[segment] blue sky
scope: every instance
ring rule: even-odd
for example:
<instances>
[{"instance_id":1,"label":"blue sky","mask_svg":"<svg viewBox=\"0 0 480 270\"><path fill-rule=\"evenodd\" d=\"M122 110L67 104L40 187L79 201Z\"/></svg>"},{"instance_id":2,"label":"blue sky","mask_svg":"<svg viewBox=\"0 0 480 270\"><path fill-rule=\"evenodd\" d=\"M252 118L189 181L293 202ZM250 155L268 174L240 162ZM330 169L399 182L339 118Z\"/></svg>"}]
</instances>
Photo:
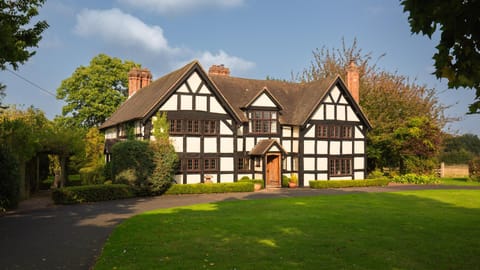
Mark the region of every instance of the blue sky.
<instances>
[{"instance_id":1,"label":"blue sky","mask_svg":"<svg viewBox=\"0 0 480 270\"><path fill-rule=\"evenodd\" d=\"M343 37L349 46L356 37L359 47L365 52L372 52L375 57L386 54L377 64L380 68L416 79L418 84L423 84L436 89L437 95L443 104L451 106L445 113L450 117L458 117L462 119L445 127L451 133L471 133L480 135L480 115L466 115L468 105L474 98L474 90L447 90L446 81L439 81L433 75L433 56L437 42L436 37L431 40L426 37L411 34L407 18L397 0L338 0L334 1L230 0L62 0L47 0L40 12L39 18L47 20L50 26L46 31L35 56L18 69L17 73L54 94L63 79L69 78L76 68L82 65L86 66L93 57L101 53L127 60L132 60L151 70L155 79L194 59L198 59L206 70L212 64L224 64L230 68L233 76L263 79L267 76L285 79L307 67L312 59L312 52L316 47L341 48ZM44 111L50 119L61 113L63 103L52 96L24 81L8 71L0 71L0 82L7 85L7 96L3 102L22 108L32 105Z\"/></svg>"}]
</instances>

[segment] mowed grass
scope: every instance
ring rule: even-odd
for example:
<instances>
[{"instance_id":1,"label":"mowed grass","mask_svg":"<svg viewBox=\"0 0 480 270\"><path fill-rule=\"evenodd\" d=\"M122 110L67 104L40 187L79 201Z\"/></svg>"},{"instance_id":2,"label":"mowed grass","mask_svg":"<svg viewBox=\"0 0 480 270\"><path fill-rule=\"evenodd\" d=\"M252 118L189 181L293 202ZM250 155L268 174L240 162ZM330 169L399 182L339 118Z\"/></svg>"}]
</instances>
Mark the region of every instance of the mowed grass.
<instances>
[{"instance_id":1,"label":"mowed grass","mask_svg":"<svg viewBox=\"0 0 480 270\"><path fill-rule=\"evenodd\" d=\"M468 181L468 179L466 178L440 178L440 184L447 185L469 186L480 186L480 182L474 181Z\"/></svg>"},{"instance_id":2,"label":"mowed grass","mask_svg":"<svg viewBox=\"0 0 480 270\"><path fill-rule=\"evenodd\" d=\"M142 214L125 221L115 229L107 242L94 269L102 269L480 269L480 190L431 190L391 193L363 193L310 197L232 201L153 211Z\"/></svg>"}]
</instances>

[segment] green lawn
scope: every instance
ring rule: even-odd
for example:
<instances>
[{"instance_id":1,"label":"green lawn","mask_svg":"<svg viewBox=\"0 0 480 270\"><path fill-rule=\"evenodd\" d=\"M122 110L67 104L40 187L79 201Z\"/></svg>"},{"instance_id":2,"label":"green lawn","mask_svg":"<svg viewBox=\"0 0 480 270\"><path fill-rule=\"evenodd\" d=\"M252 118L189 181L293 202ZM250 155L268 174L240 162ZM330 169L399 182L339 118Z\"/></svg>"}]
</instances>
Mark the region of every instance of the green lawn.
<instances>
[{"instance_id":1,"label":"green lawn","mask_svg":"<svg viewBox=\"0 0 480 270\"><path fill-rule=\"evenodd\" d=\"M95 268L100 269L480 269L480 190L432 190L391 193L370 193L240 201L229 201L148 212L129 219L118 226L108 240Z\"/></svg>"},{"instance_id":2,"label":"green lawn","mask_svg":"<svg viewBox=\"0 0 480 270\"><path fill-rule=\"evenodd\" d=\"M467 181L467 178L440 178L440 183L444 185L449 185L468 186L480 186L480 182L472 181Z\"/></svg>"}]
</instances>

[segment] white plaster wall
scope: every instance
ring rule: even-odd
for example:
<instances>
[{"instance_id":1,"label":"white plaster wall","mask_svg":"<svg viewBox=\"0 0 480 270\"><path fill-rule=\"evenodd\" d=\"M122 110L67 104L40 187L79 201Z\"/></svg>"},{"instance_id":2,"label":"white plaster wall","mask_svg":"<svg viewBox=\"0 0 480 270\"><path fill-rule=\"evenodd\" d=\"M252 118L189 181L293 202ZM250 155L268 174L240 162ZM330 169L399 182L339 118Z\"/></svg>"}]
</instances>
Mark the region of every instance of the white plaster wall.
<instances>
[{"instance_id":1,"label":"white plaster wall","mask_svg":"<svg viewBox=\"0 0 480 270\"><path fill-rule=\"evenodd\" d=\"M200 175L198 174L191 174L187 175L187 184L192 184L199 183L201 182Z\"/></svg>"},{"instance_id":2,"label":"white plaster wall","mask_svg":"<svg viewBox=\"0 0 480 270\"><path fill-rule=\"evenodd\" d=\"M355 172L354 175L354 179L356 179L360 180L365 179L364 172Z\"/></svg>"},{"instance_id":3,"label":"white plaster wall","mask_svg":"<svg viewBox=\"0 0 480 270\"><path fill-rule=\"evenodd\" d=\"M348 106L347 109L347 121L352 121L359 122L359 119L358 118L350 106Z\"/></svg>"},{"instance_id":4,"label":"white plaster wall","mask_svg":"<svg viewBox=\"0 0 480 270\"><path fill-rule=\"evenodd\" d=\"M222 174L221 173L220 178L221 183L230 183L234 182L233 179L234 175L232 174Z\"/></svg>"},{"instance_id":5,"label":"white plaster wall","mask_svg":"<svg viewBox=\"0 0 480 270\"><path fill-rule=\"evenodd\" d=\"M304 153L307 154L314 154L315 152L315 141L313 140L305 140L304 143Z\"/></svg>"},{"instance_id":6,"label":"white plaster wall","mask_svg":"<svg viewBox=\"0 0 480 270\"><path fill-rule=\"evenodd\" d=\"M330 154L335 155L339 155L340 153L340 142L338 141L331 141L330 144Z\"/></svg>"},{"instance_id":7,"label":"white plaster wall","mask_svg":"<svg viewBox=\"0 0 480 270\"><path fill-rule=\"evenodd\" d=\"M195 92L198 88L202 80L201 79L197 73L198 72L194 72L187 80L188 83L193 92Z\"/></svg>"},{"instance_id":8,"label":"white plaster wall","mask_svg":"<svg viewBox=\"0 0 480 270\"><path fill-rule=\"evenodd\" d=\"M317 179L315 180L328 180L328 175L325 173L320 173L317 175Z\"/></svg>"},{"instance_id":9,"label":"white plaster wall","mask_svg":"<svg viewBox=\"0 0 480 270\"><path fill-rule=\"evenodd\" d=\"M217 138L213 137L205 137L204 140L204 152L207 153L217 153Z\"/></svg>"},{"instance_id":10,"label":"white plaster wall","mask_svg":"<svg viewBox=\"0 0 480 270\"><path fill-rule=\"evenodd\" d=\"M284 169L288 171L291 171L292 169L291 162L291 158L292 157L288 156L286 158L286 165Z\"/></svg>"},{"instance_id":11,"label":"white plaster wall","mask_svg":"<svg viewBox=\"0 0 480 270\"><path fill-rule=\"evenodd\" d=\"M256 179L263 179L263 177L261 173L256 173L254 174L255 178Z\"/></svg>"},{"instance_id":12,"label":"white plaster wall","mask_svg":"<svg viewBox=\"0 0 480 270\"><path fill-rule=\"evenodd\" d=\"M182 184L183 182L183 175L181 174L176 174L174 178L176 183L178 184Z\"/></svg>"},{"instance_id":13,"label":"white plaster wall","mask_svg":"<svg viewBox=\"0 0 480 270\"><path fill-rule=\"evenodd\" d=\"M115 139L117 136L117 132L115 127L111 128L108 128L105 132L105 139Z\"/></svg>"},{"instance_id":14,"label":"white plaster wall","mask_svg":"<svg viewBox=\"0 0 480 270\"><path fill-rule=\"evenodd\" d=\"M181 110L192 110L192 96L190 95L181 95Z\"/></svg>"},{"instance_id":15,"label":"white plaster wall","mask_svg":"<svg viewBox=\"0 0 480 270\"><path fill-rule=\"evenodd\" d=\"M187 148L185 152L195 153L199 153L200 151L200 138L194 137L187 137L187 143L186 141L187 147Z\"/></svg>"},{"instance_id":16,"label":"white plaster wall","mask_svg":"<svg viewBox=\"0 0 480 270\"><path fill-rule=\"evenodd\" d=\"M172 136L171 135L170 140L174 147L176 152L183 152L183 137L176 137Z\"/></svg>"},{"instance_id":17,"label":"white plaster wall","mask_svg":"<svg viewBox=\"0 0 480 270\"><path fill-rule=\"evenodd\" d=\"M181 85L176 92L183 93L190 93L185 83Z\"/></svg>"},{"instance_id":18,"label":"white plaster wall","mask_svg":"<svg viewBox=\"0 0 480 270\"><path fill-rule=\"evenodd\" d=\"M292 145L290 140L283 140L282 145L282 147L286 150L284 151L290 152L292 151L291 147Z\"/></svg>"},{"instance_id":19,"label":"white plaster wall","mask_svg":"<svg viewBox=\"0 0 480 270\"><path fill-rule=\"evenodd\" d=\"M334 120L335 118L335 105L327 104L326 107L326 119L329 120Z\"/></svg>"},{"instance_id":20,"label":"white plaster wall","mask_svg":"<svg viewBox=\"0 0 480 270\"><path fill-rule=\"evenodd\" d=\"M363 134L358 127L355 127L355 135L354 133L355 138L364 138L364 135Z\"/></svg>"},{"instance_id":21,"label":"white plaster wall","mask_svg":"<svg viewBox=\"0 0 480 270\"><path fill-rule=\"evenodd\" d=\"M342 144L342 154L352 154L352 142L350 141L343 141Z\"/></svg>"},{"instance_id":22,"label":"white plaster wall","mask_svg":"<svg viewBox=\"0 0 480 270\"><path fill-rule=\"evenodd\" d=\"M220 133L223 135L233 135L233 133L231 129L224 123L221 120L220 122Z\"/></svg>"},{"instance_id":23,"label":"white plaster wall","mask_svg":"<svg viewBox=\"0 0 480 270\"><path fill-rule=\"evenodd\" d=\"M293 140L292 143L292 152L298 153L299 149L299 144L298 140Z\"/></svg>"},{"instance_id":24,"label":"white plaster wall","mask_svg":"<svg viewBox=\"0 0 480 270\"><path fill-rule=\"evenodd\" d=\"M337 102L338 99L341 94L341 93L337 86L335 86L331 91L331 95L335 103L336 102Z\"/></svg>"},{"instance_id":25,"label":"white plaster wall","mask_svg":"<svg viewBox=\"0 0 480 270\"><path fill-rule=\"evenodd\" d=\"M333 181L338 180L352 180L352 177L350 176L346 177L331 177L330 180L335 180Z\"/></svg>"},{"instance_id":26,"label":"white plaster wall","mask_svg":"<svg viewBox=\"0 0 480 270\"><path fill-rule=\"evenodd\" d=\"M268 96L264 93L258 97L252 104L252 106L267 107L272 107L276 108L276 106Z\"/></svg>"},{"instance_id":27,"label":"white plaster wall","mask_svg":"<svg viewBox=\"0 0 480 270\"><path fill-rule=\"evenodd\" d=\"M304 160L304 169L307 170L315 170L315 158L309 157L305 157Z\"/></svg>"},{"instance_id":28,"label":"white plaster wall","mask_svg":"<svg viewBox=\"0 0 480 270\"><path fill-rule=\"evenodd\" d=\"M317 158L317 170L328 170L328 158Z\"/></svg>"},{"instance_id":29,"label":"white plaster wall","mask_svg":"<svg viewBox=\"0 0 480 270\"><path fill-rule=\"evenodd\" d=\"M207 97L205 96L196 96L196 100L195 104L196 108L195 109L199 111L207 111Z\"/></svg>"},{"instance_id":30,"label":"white plaster wall","mask_svg":"<svg viewBox=\"0 0 480 270\"><path fill-rule=\"evenodd\" d=\"M345 107L346 106L341 105L337 105L337 120L344 121L346 120Z\"/></svg>"},{"instance_id":31,"label":"white plaster wall","mask_svg":"<svg viewBox=\"0 0 480 270\"><path fill-rule=\"evenodd\" d=\"M308 186L308 181L312 180L316 180L315 178L315 174L304 174L304 184L307 184Z\"/></svg>"},{"instance_id":32,"label":"white plaster wall","mask_svg":"<svg viewBox=\"0 0 480 270\"><path fill-rule=\"evenodd\" d=\"M328 154L328 141L317 141L317 154Z\"/></svg>"},{"instance_id":33,"label":"white plaster wall","mask_svg":"<svg viewBox=\"0 0 480 270\"><path fill-rule=\"evenodd\" d=\"M299 127L294 127L293 130L293 137L295 138L299 138Z\"/></svg>"},{"instance_id":34,"label":"white plaster wall","mask_svg":"<svg viewBox=\"0 0 480 270\"><path fill-rule=\"evenodd\" d=\"M291 127L285 126L283 127L282 128L282 136L285 137L291 137L292 134L291 131L292 130Z\"/></svg>"},{"instance_id":35,"label":"white plaster wall","mask_svg":"<svg viewBox=\"0 0 480 270\"><path fill-rule=\"evenodd\" d=\"M348 104L348 103L344 96L342 95L340 98L339 102L337 103L342 104Z\"/></svg>"},{"instance_id":36,"label":"white plaster wall","mask_svg":"<svg viewBox=\"0 0 480 270\"><path fill-rule=\"evenodd\" d=\"M324 105L322 104L315 112L312 117L313 120L324 120Z\"/></svg>"},{"instance_id":37,"label":"white plaster wall","mask_svg":"<svg viewBox=\"0 0 480 270\"><path fill-rule=\"evenodd\" d=\"M354 168L355 170L360 169L364 169L364 158L362 157L355 157L354 160Z\"/></svg>"},{"instance_id":38,"label":"white plaster wall","mask_svg":"<svg viewBox=\"0 0 480 270\"><path fill-rule=\"evenodd\" d=\"M233 171L234 166L234 158L230 157L221 157L220 160L220 171Z\"/></svg>"},{"instance_id":39,"label":"white plaster wall","mask_svg":"<svg viewBox=\"0 0 480 270\"><path fill-rule=\"evenodd\" d=\"M171 110L172 111L177 110L177 104L178 96L175 94L171 96L160 108L161 111L167 111Z\"/></svg>"},{"instance_id":40,"label":"white plaster wall","mask_svg":"<svg viewBox=\"0 0 480 270\"><path fill-rule=\"evenodd\" d=\"M210 100L210 112L215 113L226 114L225 110L224 110L220 104L213 95L212 97L211 95Z\"/></svg>"},{"instance_id":41,"label":"white plaster wall","mask_svg":"<svg viewBox=\"0 0 480 270\"><path fill-rule=\"evenodd\" d=\"M355 146L354 150L355 148L355 153L358 154L363 154L365 150L364 147L364 142L362 141L355 141L354 146Z\"/></svg>"},{"instance_id":42,"label":"white plaster wall","mask_svg":"<svg viewBox=\"0 0 480 270\"><path fill-rule=\"evenodd\" d=\"M251 151L253 148L255 144L254 143L254 138L246 138L246 149L247 151Z\"/></svg>"},{"instance_id":43,"label":"white plaster wall","mask_svg":"<svg viewBox=\"0 0 480 270\"><path fill-rule=\"evenodd\" d=\"M310 124L310 125L307 126L308 130L305 135L306 138L315 138L315 126Z\"/></svg>"},{"instance_id":44,"label":"white plaster wall","mask_svg":"<svg viewBox=\"0 0 480 270\"><path fill-rule=\"evenodd\" d=\"M233 138L221 138L220 141L220 149L221 153L233 153L234 149L233 140Z\"/></svg>"},{"instance_id":45,"label":"white plaster wall","mask_svg":"<svg viewBox=\"0 0 480 270\"><path fill-rule=\"evenodd\" d=\"M203 85L198 93L205 94L209 94L211 93L207 86L205 85Z\"/></svg>"},{"instance_id":46,"label":"white plaster wall","mask_svg":"<svg viewBox=\"0 0 480 270\"><path fill-rule=\"evenodd\" d=\"M243 151L246 149L243 149L243 140L245 139L241 138L237 138L237 147L236 151Z\"/></svg>"}]
</instances>

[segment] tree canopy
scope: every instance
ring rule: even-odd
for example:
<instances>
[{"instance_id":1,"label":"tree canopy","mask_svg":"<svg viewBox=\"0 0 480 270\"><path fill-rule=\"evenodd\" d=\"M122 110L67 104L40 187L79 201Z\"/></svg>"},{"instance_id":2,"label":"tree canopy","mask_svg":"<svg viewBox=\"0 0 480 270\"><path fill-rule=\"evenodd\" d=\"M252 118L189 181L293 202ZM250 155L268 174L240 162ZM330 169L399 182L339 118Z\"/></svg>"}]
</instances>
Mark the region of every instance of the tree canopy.
<instances>
[{"instance_id":1,"label":"tree canopy","mask_svg":"<svg viewBox=\"0 0 480 270\"><path fill-rule=\"evenodd\" d=\"M440 131L447 121L443 113L444 107L436 98L434 89L430 89L423 85L419 85L405 76L378 69L371 53L364 53L358 46L355 39L351 46L347 46L343 41L341 49L331 49L323 48L314 50L312 63L301 72L292 77L297 81L312 81L339 75L346 79L346 69L350 61L355 61L358 66L360 75L360 103L372 125L373 129L368 135L367 151L369 170L386 167L399 168L404 172L422 172L435 165L434 161L439 149ZM421 156L420 160L411 161ZM382 54L376 61L382 58Z\"/></svg>"},{"instance_id":2,"label":"tree canopy","mask_svg":"<svg viewBox=\"0 0 480 270\"><path fill-rule=\"evenodd\" d=\"M128 91L128 73L131 68L141 66L131 61L123 61L120 59L103 54L99 54L91 60L89 66L79 66L70 77L62 81L61 85L57 90L57 98L63 100L67 103L62 110L62 115L68 119L75 126L88 128L98 126L106 120L126 98Z\"/></svg>"},{"instance_id":3,"label":"tree canopy","mask_svg":"<svg viewBox=\"0 0 480 270\"><path fill-rule=\"evenodd\" d=\"M457 1L432 0L428 1L415 0L404 0L400 3L404 6L404 12L409 12L409 24L413 33L427 35L430 39L438 28L441 33L439 44L436 47L437 51L433 56L435 68L435 74L437 78L447 78L449 88L455 88L464 87L476 89L476 96L473 103L469 107L469 113L480 113L480 28L480 21L479 17L480 5L480 1L473 0Z\"/></svg>"},{"instance_id":4,"label":"tree canopy","mask_svg":"<svg viewBox=\"0 0 480 270\"><path fill-rule=\"evenodd\" d=\"M477 135L469 134L466 134L458 136L450 135L446 135L446 138L444 139L443 148L440 156L440 160L448 164L465 164L467 163L476 157L480 157L480 140Z\"/></svg>"}]
</instances>

